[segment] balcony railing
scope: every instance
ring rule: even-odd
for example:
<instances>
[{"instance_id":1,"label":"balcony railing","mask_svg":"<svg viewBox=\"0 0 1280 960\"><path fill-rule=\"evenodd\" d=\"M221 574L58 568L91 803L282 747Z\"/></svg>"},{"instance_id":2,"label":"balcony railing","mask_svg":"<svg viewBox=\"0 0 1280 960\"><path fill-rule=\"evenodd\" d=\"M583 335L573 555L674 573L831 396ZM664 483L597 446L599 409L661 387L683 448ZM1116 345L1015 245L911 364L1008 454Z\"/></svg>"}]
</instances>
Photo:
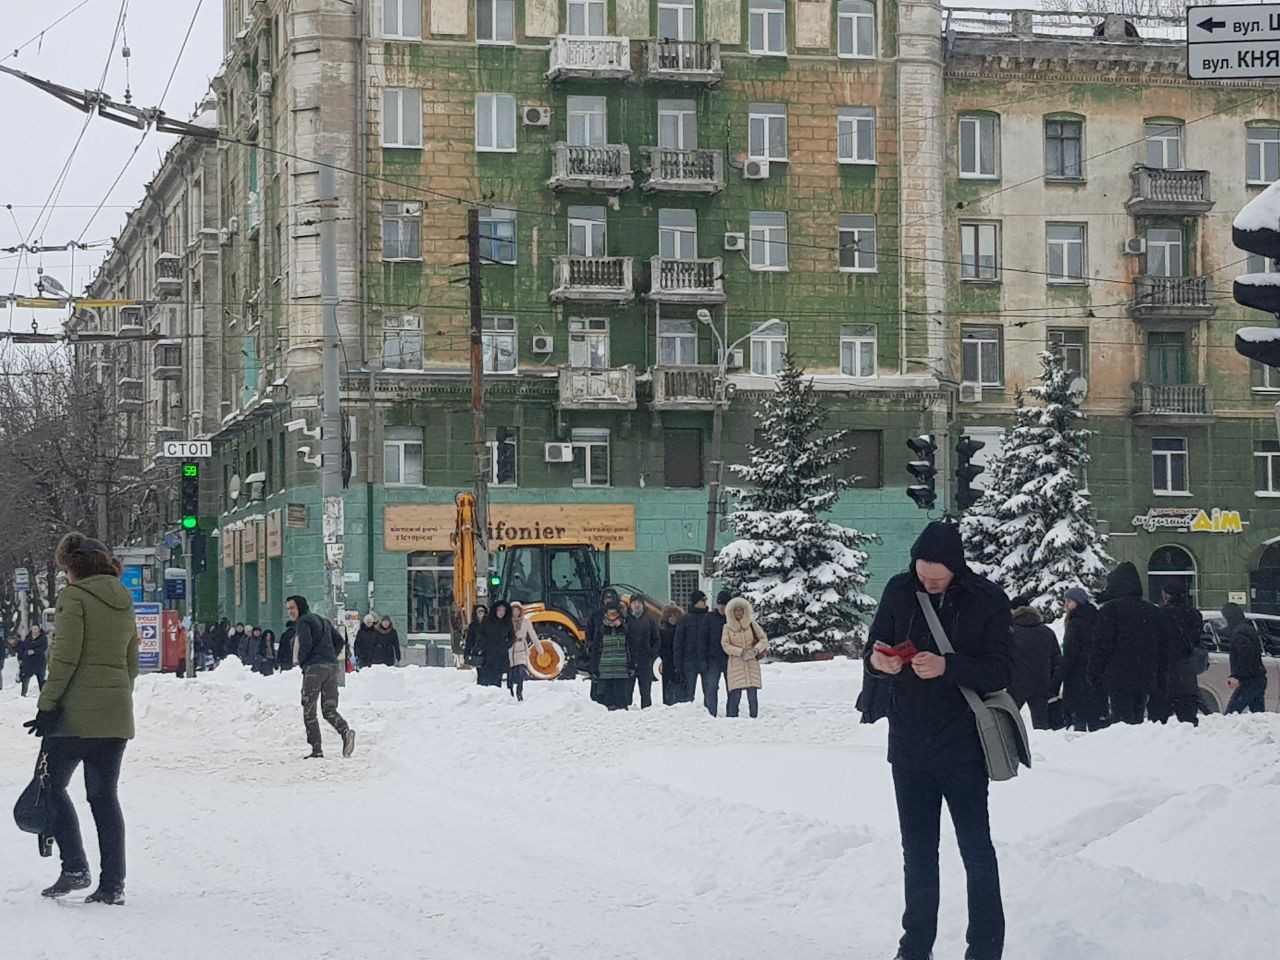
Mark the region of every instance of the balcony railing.
<instances>
[{"instance_id":1,"label":"balcony railing","mask_svg":"<svg viewBox=\"0 0 1280 960\"><path fill-rule=\"evenodd\" d=\"M161 299L181 295L183 283L182 270L182 260L179 255L170 253L162 253L157 256L155 264L155 292Z\"/></svg>"},{"instance_id":2,"label":"balcony railing","mask_svg":"<svg viewBox=\"0 0 1280 960\"><path fill-rule=\"evenodd\" d=\"M1167 418L1197 418L1210 417L1213 413L1208 386L1204 384L1163 385L1136 382L1133 386L1134 398L1134 415Z\"/></svg>"},{"instance_id":3,"label":"balcony railing","mask_svg":"<svg viewBox=\"0 0 1280 960\"><path fill-rule=\"evenodd\" d=\"M717 83L723 76L719 42L713 42L660 39L648 41L646 75L649 79L709 83Z\"/></svg>"},{"instance_id":4,"label":"balcony railing","mask_svg":"<svg viewBox=\"0 0 1280 960\"><path fill-rule=\"evenodd\" d=\"M722 151L706 149L687 151L653 147L644 149L648 173L648 177L644 185L646 191L713 193L723 190L725 185L724 156Z\"/></svg>"},{"instance_id":5,"label":"balcony railing","mask_svg":"<svg viewBox=\"0 0 1280 960\"><path fill-rule=\"evenodd\" d=\"M634 367L629 365L621 368L589 369L585 368L561 367L559 373L559 406L566 409L636 409L636 379Z\"/></svg>"},{"instance_id":6,"label":"balcony railing","mask_svg":"<svg viewBox=\"0 0 1280 960\"><path fill-rule=\"evenodd\" d=\"M571 145L566 143L556 143L554 152L552 174L548 185L552 190L569 189L581 189L612 192L628 190L633 186L630 152L628 145L614 144L597 147Z\"/></svg>"},{"instance_id":7,"label":"balcony railing","mask_svg":"<svg viewBox=\"0 0 1280 960\"><path fill-rule=\"evenodd\" d=\"M698 410L713 409L715 402L715 390L718 368L714 366L687 366L661 367L653 368L653 403L656 410Z\"/></svg>"},{"instance_id":8,"label":"balcony railing","mask_svg":"<svg viewBox=\"0 0 1280 960\"><path fill-rule=\"evenodd\" d=\"M590 38L561 35L552 41L547 79L554 80L579 78L590 79L623 79L631 76L630 41L627 37L602 37Z\"/></svg>"},{"instance_id":9,"label":"balcony railing","mask_svg":"<svg viewBox=\"0 0 1280 960\"><path fill-rule=\"evenodd\" d=\"M1203 214L1215 206L1210 193L1210 173L1204 170L1171 170L1137 166L1131 171L1131 196L1126 205L1133 215L1182 215Z\"/></svg>"},{"instance_id":10,"label":"balcony railing","mask_svg":"<svg viewBox=\"0 0 1280 960\"><path fill-rule=\"evenodd\" d=\"M650 260L651 284L649 299L661 302L721 302L725 301L723 261L719 258L692 260L666 259L655 257Z\"/></svg>"},{"instance_id":11,"label":"balcony railing","mask_svg":"<svg viewBox=\"0 0 1280 960\"><path fill-rule=\"evenodd\" d=\"M1197 319L1210 316L1216 311L1216 305L1209 299L1210 277L1171 277L1144 275L1134 278L1134 298L1129 310L1136 319Z\"/></svg>"},{"instance_id":12,"label":"balcony railing","mask_svg":"<svg viewBox=\"0 0 1280 960\"><path fill-rule=\"evenodd\" d=\"M135 378L123 377L118 380L117 387L117 405L120 410L126 412L141 410L145 402L144 386L142 381Z\"/></svg>"},{"instance_id":13,"label":"balcony railing","mask_svg":"<svg viewBox=\"0 0 1280 960\"><path fill-rule=\"evenodd\" d=\"M563 300L628 301L634 297L633 259L629 257L607 257L561 256L554 260L555 284L551 297Z\"/></svg>"}]
</instances>

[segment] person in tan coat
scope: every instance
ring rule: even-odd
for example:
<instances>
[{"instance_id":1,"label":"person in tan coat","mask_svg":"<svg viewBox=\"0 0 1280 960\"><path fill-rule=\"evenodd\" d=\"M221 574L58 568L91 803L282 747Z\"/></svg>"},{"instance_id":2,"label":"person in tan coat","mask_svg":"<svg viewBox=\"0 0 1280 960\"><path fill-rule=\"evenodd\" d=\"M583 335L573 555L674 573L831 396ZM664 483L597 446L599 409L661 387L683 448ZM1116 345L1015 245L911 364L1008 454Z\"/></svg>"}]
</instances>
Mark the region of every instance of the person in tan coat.
<instances>
[{"instance_id":1,"label":"person in tan coat","mask_svg":"<svg viewBox=\"0 0 1280 960\"><path fill-rule=\"evenodd\" d=\"M752 606L744 597L735 597L725 606L726 624L722 632L721 646L727 655L726 682L728 693L726 716L737 718L743 689L747 692L749 715L753 718L758 716L758 691L762 685L760 661L768 651L768 639L763 629L755 621Z\"/></svg>"},{"instance_id":2,"label":"person in tan coat","mask_svg":"<svg viewBox=\"0 0 1280 960\"><path fill-rule=\"evenodd\" d=\"M532 622L524 616L522 605L518 600L511 604L514 639L509 649L509 667L507 675L507 683L510 694L519 701L523 701L523 686L528 674L529 654L531 648L541 655L542 646Z\"/></svg>"}]
</instances>

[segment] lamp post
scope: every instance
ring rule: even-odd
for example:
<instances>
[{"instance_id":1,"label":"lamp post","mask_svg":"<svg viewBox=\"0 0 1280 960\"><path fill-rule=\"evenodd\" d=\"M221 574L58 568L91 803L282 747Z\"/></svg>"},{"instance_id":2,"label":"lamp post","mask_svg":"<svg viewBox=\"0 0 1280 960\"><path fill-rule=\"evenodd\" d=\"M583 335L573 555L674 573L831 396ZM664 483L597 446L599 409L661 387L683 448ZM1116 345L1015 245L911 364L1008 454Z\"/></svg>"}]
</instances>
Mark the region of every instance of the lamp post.
<instances>
[{"instance_id":1,"label":"lamp post","mask_svg":"<svg viewBox=\"0 0 1280 960\"><path fill-rule=\"evenodd\" d=\"M719 354L714 385L711 475L708 486L708 499L703 570L703 576L712 577L713 567L719 499L722 477L722 439L724 412L734 392L727 382L729 353L750 338L748 334L727 345L727 317L723 319L724 334L715 326L710 309L702 308L697 311L697 320L709 328L719 347Z\"/></svg>"}]
</instances>

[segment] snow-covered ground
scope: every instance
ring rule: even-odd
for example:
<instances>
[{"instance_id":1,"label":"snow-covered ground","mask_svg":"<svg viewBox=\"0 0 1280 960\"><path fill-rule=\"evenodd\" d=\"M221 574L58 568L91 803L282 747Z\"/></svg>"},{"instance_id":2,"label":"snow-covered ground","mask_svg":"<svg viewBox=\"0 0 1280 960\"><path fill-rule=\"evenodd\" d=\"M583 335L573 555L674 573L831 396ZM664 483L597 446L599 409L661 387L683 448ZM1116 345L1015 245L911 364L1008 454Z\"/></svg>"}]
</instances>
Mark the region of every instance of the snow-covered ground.
<instances>
[{"instance_id":1,"label":"snow-covered ground","mask_svg":"<svg viewBox=\"0 0 1280 960\"><path fill-rule=\"evenodd\" d=\"M361 735L356 757L344 762L327 727L330 760L304 763L297 674L262 679L232 664L194 683L148 676L138 684L139 736L127 753L121 792L129 826L128 906L118 909L41 901L39 889L55 877L57 860L38 860L34 839L0 823L0 955L24 960L242 960L253 957L365 960L688 960L888 960L895 952L901 896L899 849L882 725L859 727L852 704L859 683L856 663L767 666L760 719L713 720L693 706L610 714L588 701L584 683L529 684L524 705L450 670L376 668L349 679L341 709ZM1096 735L1036 734L1036 768L1012 783L993 785L993 816L1005 892L1011 960L1177 960L1272 957L1280 934L1280 716L1211 718L1196 731L1183 726L1112 729ZM0 798L8 805L28 779L35 746L19 727L34 711L7 678L0 696ZM963 954L964 902L961 865L947 829L938 960ZM95 866L94 833L76 780L87 840Z\"/></svg>"}]
</instances>

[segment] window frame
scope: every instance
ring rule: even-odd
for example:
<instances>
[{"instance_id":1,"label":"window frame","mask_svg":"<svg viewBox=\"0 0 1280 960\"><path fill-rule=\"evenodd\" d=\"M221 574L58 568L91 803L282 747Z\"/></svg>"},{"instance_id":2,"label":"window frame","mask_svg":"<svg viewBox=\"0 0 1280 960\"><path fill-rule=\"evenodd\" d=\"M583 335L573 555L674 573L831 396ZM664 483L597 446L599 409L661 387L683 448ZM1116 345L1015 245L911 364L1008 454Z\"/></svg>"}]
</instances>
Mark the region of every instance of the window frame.
<instances>
[{"instance_id":1,"label":"window frame","mask_svg":"<svg viewBox=\"0 0 1280 960\"><path fill-rule=\"evenodd\" d=\"M1152 494L1162 496L1190 496L1189 454L1187 437L1152 437ZM1167 483L1172 484L1174 472L1174 462L1177 457L1182 457L1182 477L1185 486L1180 490L1171 486L1162 489L1157 483L1157 463L1163 460ZM1176 448L1157 449L1156 443L1181 443L1180 449Z\"/></svg>"},{"instance_id":2,"label":"window frame","mask_svg":"<svg viewBox=\"0 0 1280 960\"><path fill-rule=\"evenodd\" d=\"M960 280L965 283L1001 283L1001 221L963 221L959 222L960 236ZM984 276L983 253L983 237L989 230L992 248L991 276ZM973 244L972 259L973 276L965 275L968 268L966 247L971 235Z\"/></svg>"},{"instance_id":3,"label":"window frame","mask_svg":"<svg viewBox=\"0 0 1280 960\"><path fill-rule=\"evenodd\" d=\"M421 315L406 314L404 315L384 315L382 326L382 351L381 356L384 369L422 370L424 363L424 349ZM403 360L410 351L406 351L406 340L411 345L416 338L417 344L416 353L417 363L406 365ZM388 342L393 340L397 342L396 356L402 361L397 363L387 363L388 349Z\"/></svg>"},{"instance_id":4,"label":"window frame","mask_svg":"<svg viewBox=\"0 0 1280 960\"><path fill-rule=\"evenodd\" d=\"M789 145L788 112L786 104L768 103L750 103L748 110L748 135L747 156L748 160L760 160L772 162L789 162ZM773 142L772 134L774 127L780 122L781 129L781 141L782 155L772 156ZM762 152L757 152L754 145L757 128L760 127Z\"/></svg>"},{"instance_id":5,"label":"window frame","mask_svg":"<svg viewBox=\"0 0 1280 960\"><path fill-rule=\"evenodd\" d=\"M608 244L607 211L605 207L575 205L568 208L566 247L569 256L596 258L608 256ZM575 228L582 230L588 253L573 253ZM584 215L573 211L599 211L600 217ZM590 252L596 248L597 239L600 253Z\"/></svg>"},{"instance_id":6,"label":"window frame","mask_svg":"<svg viewBox=\"0 0 1280 960\"><path fill-rule=\"evenodd\" d=\"M698 261L698 247L699 235L696 209L671 207L658 209L658 253L660 259L676 261ZM685 214L692 218L692 225L671 222L673 214ZM671 251L674 256L665 256L664 243L668 238L671 242ZM677 255L687 252L683 249L688 245L692 245L692 256ZM664 216L669 220L663 224Z\"/></svg>"},{"instance_id":7,"label":"window frame","mask_svg":"<svg viewBox=\"0 0 1280 960\"><path fill-rule=\"evenodd\" d=\"M517 211L513 208L502 206L481 206L479 210L480 238L482 266L509 266L518 264L518 250ZM505 230L506 226L500 227L494 225L509 225L511 238L499 238L499 230ZM503 247L509 248L510 260L498 255L504 252Z\"/></svg>"},{"instance_id":8,"label":"window frame","mask_svg":"<svg viewBox=\"0 0 1280 960\"><path fill-rule=\"evenodd\" d=\"M842 273L878 273L878 225L876 215L870 214L839 213L837 217L838 270ZM858 249L864 242L864 235L870 234L870 251ZM846 252L851 253L854 261L852 266L846 266L844 262ZM861 221L870 221L869 227L865 224L854 224L854 220ZM852 241L847 244L845 238L846 234L852 235ZM863 257L869 257L869 265L863 265Z\"/></svg>"},{"instance_id":9,"label":"window frame","mask_svg":"<svg viewBox=\"0 0 1280 960\"><path fill-rule=\"evenodd\" d=\"M784 57L788 55L789 41L787 26L787 7L784 0L748 0L747 48L750 54L758 56L779 56ZM770 22L780 18L781 24L780 31L781 49L777 50L769 46L770 34ZM760 46L755 45L755 36L757 18L760 22Z\"/></svg>"},{"instance_id":10,"label":"window frame","mask_svg":"<svg viewBox=\"0 0 1280 960\"><path fill-rule=\"evenodd\" d=\"M423 36L424 5L423 0L382 0L381 37L385 39L396 40L421 40ZM416 33L410 33L404 32L405 19L404 12L406 3L416 5L418 29ZM395 30L388 31L387 27L391 6L395 3L397 25Z\"/></svg>"},{"instance_id":11,"label":"window frame","mask_svg":"<svg viewBox=\"0 0 1280 960\"><path fill-rule=\"evenodd\" d=\"M596 96L574 95L566 98L566 142L570 145L598 149L608 146L608 103L606 97ZM576 118L585 122L584 131L587 142L580 143L575 141L573 134L573 125ZM595 125L593 118L599 117L599 143L592 142L591 134Z\"/></svg>"},{"instance_id":12,"label":"window frame","mask_svg":"<svg viewBox=\"0 0 1280 960\"><path fill-rule=\"evenodd\" d=\"M1004 361L1003 352L1003 331L997 326L966 325L961 327L961 377L964 382L980 384L980 386L997 388L1003 386ZM985 344L993 344L996 368L994 379L986 379L988 372L984 370L983 356ZM966 376L966 344L975 344L974 354L976 365L976 377Z\"/></svg>"},{"instance_id":13,"label":"window frame","mask_svg":"<svg viewBox=\"0 0 1280 960\"><path fill-rule=\"evenodd\" d=\"M696 321L677 317L661 317L657 324L657 357L659 366L694 366L698 365L699 345ZM664 342L675 344L675 361L669 363L664 360ZM683 329L677 332L664 331L663 327L668 324L676 324L687 325L687 330ZM692 344L692 360L686 364L679 359L686 351L685 347Z\"/></svg>"},{"instance_id":14,"label":"window frame","mask_svg":"<svg viewBox=\"0 0 1280 960\"><path fill-rule=\"evenodd\" d=\"M569 365L572 369L589 370L610 370L611 336L611 326L608 317L570 317L567 322L568 330L568 343ZM573 362L575 338L586 349L588 362L584 365ZM593 345L599 342L603 342L603 364L595 365Z\"/></svg>"},{"instance_id":15,"label":"window frame","mask_svg":"<svg viewBox=\"0 0 1280 960\"><path fill-rule=\"evenodd\" d=\"M1143 265L1146 275L1167 278L1178 278L1186 275L1186 238L1183 230L1179 227L1153 227L1147 229L1144 237L1147 247ZM1158 273L1153 270L1153 256L1156 250L1162 250L1166 269L1174 269L1178 272L1168 272ZM1176 234L1176 240L1153 238L1157 233ZM1176 260L1171 254L1176 248L1177 254Z\"/></svg>"},{"instance_id":16,"label":"window frame","mask_svg":"<svg viewBox=\"0 0 1280 960\"><path fill-rule=\"evenodd\" d=\"M518 124L517 119L518 109L517 98L511 94L492 92L479 92L474 95L474 149L476 153L516 153L518 149ZM490 122L487 130L482 130L482 102L487 102ZM503 133L510 133L510 147L500 146ZM491 139L491 143L485 143L482 139L482 134L487 134ZM503 106L509 106L509 112L504 112Z\"/></svg>"},{"instance_id":17,"label":"window frame","mask_svg":"<svg viewBox=\"0 0 1280 960\"><path fill-rule=\"evenodd\" d=\"M516 44L516 11L515 0L477 0L476 7L476 45L496 45L508 46ZM480 9L482 4L487 6L491 9L490 22L494 33L498 33L498 26L501 21L498 15L499 8L504 6L510 9L511 39L500 39L496 37L482 37L480 33Z\"/></svg>"},{"instance_id":18,"label":"window frame","mask_svg":"<svg viewBox=\"0 0 1280 960\"><path fill-rule=\"evenodd\" d=\"M692 152L698 149L698 127L697 104L696 100L672 99L660 99L657 105L657 118L656 141L658 149L686 152ZM679 146L671 146L664 143L664 118L676 118L677 139L681 142ZM691 132L693 144L686 143Z\"/></svg>"},{"instance_id":19,"label":"window frame","mask_svg":"<svg viewBox=\"0 0 1280 960\"><path fill-rule=\"evenodd\" d=\"M1043 126L1043 142L1045 181L1077 183L1086 181L1085 158L1085 121L1078 117L1046 117ZM1065 154L1066 146L1073 138L1060 135L1068 128L1075 128L1076 160L1077 173L1073 174L1065 172L1067 167ZM1057 159L1062 165L1062 171L1055 173L1051 172L1051 143L1056 144ZM1051 137L1050 131L1053 126L1060 128L1056 137Z\"/></svg>"},{"instance_id":20,"label":"window frame","mask_svg":"<svg viewBox=\"0 0 1280 960\"><path fill-rule=\"evenodd\" d=\"M519 374L518 326L514 315L506 314L487 314L482 317L482 361L484 375L509 376ZM499 348L500 342L510 342L511 367L507 369L497 369L498 360L501 355Z\"/></svg>"},{"instance_id":21,"label":"window frame","mask_svg":"<svg viewBox=\"0 0 1280 960\"><path fill-rule=\"evenodd\" d=\"M749 223L748 248L748 258L750 269L755 272L789 272L789 243L788 218L786 212L770 211L751 211ZM773 223L756 223L756 217L781 217L781 224ZM782 261L774 262L773 255L777 246L782 248ZM757 243L765 255L758 266L756 258ZM780 229L782 233L782 240L776 239L773 234Z\"/></svg>"},{"instance_id":22,"label":"window frame","mask_svg":"<svg viewBox=\"0 0 1280 960\"><path fill-rule=\"evenodd\" d=\"M878 377L878 330L874 324L842 324L840 329L839 350L839 358L841 375L856 379L872 379ZM869 346L871 374L856 372L863 366ZM850 347L850 365L846 365L846 347Z\"/></svg>"},{"instance_id":23,"label":"window frame","mask_svg":"<svg viewBox=\"0 0 1280 960\"><path fill-rule=\"evenodd\" d=\"M1001 125L999 115L986 113L961 114L958 119L957 154L959 177L963 179L988 180L999 180L1001 175L1001 140L1000 135ZM988 124L992 126L991 138L992 142L992 168L990 173L981 171L983 127ZM974 158L977 169L966 171L965 166L965 152L964 143L966 126L975 127L974 138Z\"/></svg>"},{"instance_id":24,"label":"window frame","mask_svg":"<svg viewBox=\"0 0 1280 960\"><path fill-rule=\"evenodd\" d=\"M587 428L574 428L570 435L570 445L573 451L572 466L573 475L572 486L576 488L611 488L611 431L607 429ZM605 475L603 483L598 482L592 467L592 452L602 446L605 453ZM578 452L582 452L583 469L584 477L580 480L578 474Z\"/></svg>"},{"instance_id":25,"label":"window frame","mask_svg":"<svg viewBox=\"0 0 1280 960\"><path fill-rule=\"evenodd\" d=\"M835 45L838 59L876 59L878 51L877 11L874 3L869 0L839 0L836 6L836 41ZM870 24L870 52L858 52L859 31L858 26L860 20L868 20ZM845 30L846 21L849 25L848 35L851 42L851 52L846 52L844 48Z\"/></svg>"},{"instance_id":26,"label":"window frame","mask_svg":"<svg viewBox=\"0 0 1280 960\"><path fill-rule=\"evenodd\" d=\"M564 30L566 36L588 39L599 39L609 37L608 4L605 0L566 0ZM583 10L583 25L585 32L579 33L573 32L572 27L573 11L575 7ZM591 32L591 14L593 10L600 10L602 27L599 33Z\"/></svg>"},{"instance_id":27,"label":"window frame","mask_svg":"<svg viewBox=\"0 0 1280 960\"><path fill-rule=\"evenodd\" d=\"M384 87L381 91L380 101L381 105L380 142L382 149L406 149L421 150L424 146L424 125L423 120L421 90L407 87ZM406 116L413 116L406 112L406 95L410 95L417 105L416 121L417 143L405 142L403 136ZM397 135L395 142L388 142L388 126L387 119L390 112L387 100L393 96L396 103L395 113L396 120L395 128Z\"/></svg>"},{"instance_id":28,"label":"window frame","mask_svg":"<svg viewBox=\"0 0 1280 960\"><path fill-rule=\"evenodd\" d=\"M1089 374L1089 344L1088 329L1081 327L1051 327L1046 330L1046 350L1062 357L1064 369L1075 373L1077 377L1083 378L1087 381ZM1072 367L1067 361L1067 355L1071 352L1078 352L1080 359L1080 367ZM1067 342L1066 338L1079 336L1079 342Z\"/></svg>"},{"instance_id":29,"label":"window frame","mask_svg":"<svg viewBox=\"0 0 1280 960\"><path fill-rule=\"evenodd\" d=\"M876 148L877 122L875 107L850 106L837 108L837 163L843 165L865 166L877 164ZM845 152L846 137L853 151ZM862 150L864 146L869 147L869 154L864 154Z\"/></svg>"},{"instance_id":30,"label":"window frame","mask_svg":"<svg viewBox=\"0 0 1280 960\"><path fill-rule=\"evenodd\" d=\"M778 377L785 367L785 360L789 347L789 324L776 318L760 323L750 334L750 373L755 376ZM757 365L757 354L759 350L762 362ZM780 345L775 355L774 350Z\"/></svg>"},{"instance_id":31,"label":"window frame","mask_svg":"<svg viewBox=\"0 0 1280 960\"><path fill-rule=\"evenodd\" d=\"M663 489L703 489L706 485L706 473L704 469L705 453L705 438L701 429L697 427L679 427L665 426L662 432L663 456ZM681 437L697 437L697 456L680 456L679 448L675 452L674 459L671 443ZM694 479L693 471L696 471L696 482L682 483L672 481L679 480L679 476L673 477L673 459L675 464L674 471L686 470L690 472L690 480Z\"/></svg>"},{"instance_id":32,"label":"window frame","mask_svg":"<svg viewBox=\"0 0 1280 960\"><path fill-rule=\"evenodd\" d=\"M655 28L654 38L660 40L672 40L678 42L692 42L697 40L697 17L695 0L660 0L656 3ZM667 37L662 35L662 13L664 9L670 10L678 16L679 28L678 33L682 34L686 32L686 27L691 26L691 36L685 36Z\"/></svg>"},{"instance_id":33,"label":"window frame","mask_svg":"<svg viewBox=\"0 0 1280 960\"><path fill-rule=\"evenodd\" d=\"M381 221L382 235L381 262L422 262L421 233L421 224L422 204L417 201L383 200L382 205ZM415 234L413 246L417 254L408 256L404 255L407 246L405 238L405 227L408 223L413 225ZM388 256L387 232L389 224L395 224L397 256ZM416 213L405 213L404 208L413 206L418 208Z\"/></svg>"},{"instance_id":34,"label":"window frame","mask_svg":"<svg viewBox=\"0 0 1280 960\"><path fill-rule=\"evenodd\" d=\"M1046 251L1046 280L1049 285L1084 285L1089 282L1088 241L1088 224L1080 221L1048 221L1045 227ZM1067 273L1059 275L1053 273L1053 249L1055 245L1061 246L1061 257L1064 270L1069 269L1071 245L1079 244L1080 248L1081 273L1078 278ZM1079 229L1079 238L1051 238L1050 233L1056 227Z\"/></svg>"},{"instance_id":35,"label":"window frame","mask_svg":"<svg viewBox=\"0 0 1280 960\"><path fill-rule=\"evenodd\" d=\"M1144 164L1148 169L1167 170L1185 170L1185 145L1184 141L1185 125L1182 121L1162 121L1149 119L1144 121ZM1172 167L1168 165L1169 146L1171 142L1176 144L1178 163ZM1161 162L1158 166L1151 163L1151 151L1154 144L1160 144ZM1174 131L1176 136L1163 135L1160 131Z\"/></svg>"},{"instance_id":36,"label":"window frame","mask_svg":"<svg viewBox=\"0 0 1280 960\"><path fill-rule=\"evenodd\" d=\"M425 485L425 443L421 429L409 427L401 428L407 432L416 429L417 439L397 437L390 438L386 435L399 428L387 426L384 430L383 443L383 486L410 487L420 487ZM417 448L419 480L415 483L406 479L408 459L407 453L412 446ZM388 456L395 450L397 475L398 479L394 480L388 479Z\"/></svg>"},{"instance_id":37,"label":"window frame","mask_svg":"<svg viewBox=\"0 0 1280 960\"><path fill-rule=\"evenodd\" d=\"M1280 367L1274 367L1263 364L1255 360L1250 360L1251 393L1260 394L1280 394Z\"/></svg>"},{"instance_id":38,"label":"window frame","mask_svg":"<svg viewBox=\"0 0 1280 960\"><path fill-rule=\"evenodd\" d=\"M1246 129L1246 174L1245 179L1246 185L1259 187L1268 186L1280 177L1280 124L1257 123L1248 125ZM1278 175L1270 180L1265 179L1267 173L1268 159ZM1259 179L1250 175L1256 149ZM1264 139L1255 139L1253 134L1267 131L1275 135Z\"/></svg>"},{"instance_id":39,"label":"window frame","mask_svg":"<svg viewBox=\"0 0 1280 960\"><path fill-rule=\"evenodd\" d=\"M1280 498L1280 441L1263 439L1253 441L1254 478L1255 496L1261 498ZM1259 460L1265 460L1267 464L1266 468L1268 484L1265 488L1260 487L1257 482L1258 478ZM1259 449L1260 446L1269 446L1271 449Z\"/></svg>"},{"instance_id":40,"label":"window frame","mask_svg":"<svg viewBox=\"0 0 1280 960\"><path fill-rule=\"evenodd\" d=\"M486 432L486 446L489 458L489 486L510 489L519 487L519 427L487 427ZM508 444L511 451L511 479L506 481L500 479L499 466L499 444ZM507 437L499 436L502 432L506 433ZM492 439L487 438L490 434L494 435Z\"/></svg>"}]
</instances>

